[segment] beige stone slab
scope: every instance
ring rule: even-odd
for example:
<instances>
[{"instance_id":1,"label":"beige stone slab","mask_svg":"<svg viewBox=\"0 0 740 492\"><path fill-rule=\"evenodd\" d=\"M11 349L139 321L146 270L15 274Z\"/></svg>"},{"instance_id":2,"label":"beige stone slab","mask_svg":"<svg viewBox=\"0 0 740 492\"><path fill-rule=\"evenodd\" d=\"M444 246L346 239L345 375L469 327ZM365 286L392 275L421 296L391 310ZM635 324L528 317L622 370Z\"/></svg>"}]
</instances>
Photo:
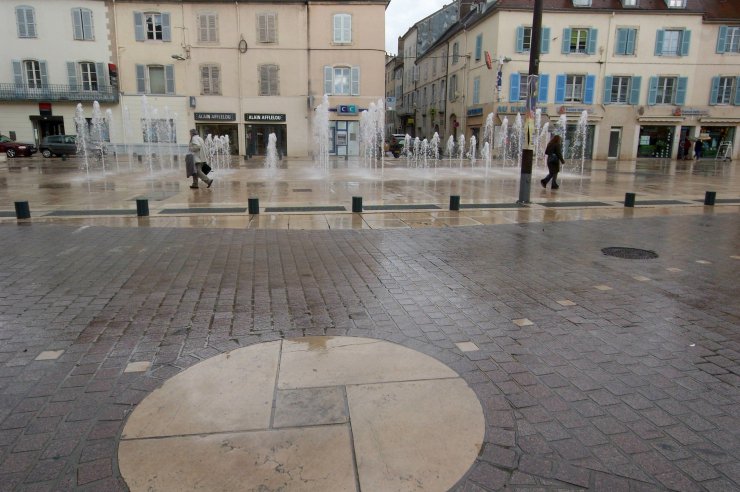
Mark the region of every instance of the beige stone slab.
<instances>
[{"instance_id":1,"label":"beige stone slab","mask_svg":"<svg viewBox=\"0 0 740 492\"><path fill-rule=\"evenodd\" d=\"M411 227L399 219L383 218L385 219L366 218L365 220L368 225L373 229L407 229Z\"/></svg>"},{"instance_id":2,"label":"beige stone slab","mask_svg":"<svg viewBox=\"0 0 740 492\"><path fill-rule=\"evenodd\" d=\"M65 351L63 350L56 350L54 351L43 351L34 359L39 361L44 360L55 360L59 358Z\"/></svg>"},{"instance_id":3,"label":"beige stone slab","mask_svg":"<svg viewBox=\"0 0 740 492\"><path fill-rule=\"evenodd\" d=\"M274 428L320 425L343 423L348 421L343 388L335 387L328 388L310 388L291 390L278 390L276 396L273 424Z\"/></svg>"},{"instance_id":4,"label":"beige stone slab","mask_svg":"<svg viewBox=\"0 0 740 492\"><path fill-rule=\"evenodd\" d=\"M275 341L247 347L214 357L191 367L167 381L139 404L130 417L123 431L123 439L259 429L265 429L269 427L281 342Z\"/></svg>"},{"instance_id":5,"label":"beige stone slab","mask_svg":"<svg viewBox=\"0 0 740 492\"><path fill-rule=\"evenodd\" d=\"M335 386L354 384L456 377L458 376L452 369L433 358L402 346L388 342L363 338L341 337L337 339L330 337L308 337L300 339L285 340L280 365L278 388L283 389L312 387Z\"/></svg>"},{"instance_id":6,"label":"beige stone slab","mask_svg":"<svg viewBox=\"0 0 740 492\"><path fill-rule=\"evenodd\" d=\"M481 448L485 429L483 413L475 394L461 378L441 380L349 386L347 390L357 462L360 486L363 491L404 491L409 490L446 491L459 480L474 462Z\"/></svg>"},{"instance_id":7,"label":"beige stone slab","mask_svg":"<svg viewBox=\"0 0 740 492\"><path fill-rule=\"evenodd\" d=\"M603 291L607 291L612 290L612 288L606 285L598 285L594 287L595 289Z\"/></svg>"},{"instance_id":8,"label":"beige stone slab","mask_svg":"<svg viewBox=\"0 0 740 492\"><path fill-rule=\"evenodd\" d=\"M564 299L566 300L561 300L555 301L559 304L563 306L573 306L577 305L576 303L570 300Z\"/></svg>"},{"instance_id":9,"label":"beige stone slab","mask_svg":"<svg viewBox=\"0 0 740 492\"><path fill-rule=\"evenodd\" d=\"M455 344L458 348L460 350L463 352L468 352L477 351L480 349L479 348L475 343L467 341L469 342L460 342Z\"/></svg>"},{"instance_id":10,"label":"beige stone slab","mask_svg":"<svg viewBox=\"0 0 740 492\"><path fill-rule=\"evenodd\" d=\"M701 264L711 264L711 262L706 260L696 260L696 263Z\"/></svg>"},{"instance_id":11,"label":"beige stone slab","mask_svg":"<svg viewBox=\"0 0 740 492\"><path fill-rule=\"evenodd\" d=\"M347 424L298 429L176 437L122 441L119 448L119 464L121 473L132 492L145 491L278 491L356 491L349 430Z\"/></svg>"},{"instance_id":12,"label":"beige stone slab","mask_svg":"<svg viewBox=\"0 0 740 492\"><path fill-rule=\"evenodd\" d=\"M683 270L679 268L674 267L670 267L665 270L676 273L677 272L682 272Z\"/></svg>"},{"instance_id":13,"label":"beige stone slab","mask_svg":"<svg viewBox=\"0 0 740 492\"><path fill-rule=\"evenodd\" d=\"M640 275L636 275L632 277L634 278L634 279L641 282L646 282L651 280L651 279L645 276Z\"/></svg>"},{"instance_id":14,"label":"beige stone slab","mask_svg":"<svg viewBox=\"0 0 740 492\"><path fill-rule=\"evenodd\" d=\"M128 364L124 370L124 373L137 372L144 372L148 370L151 366L151 362L147 361L140 361L138 362L132 362Z\"/></svg>"},{"instance_id":15,"label":"beige stone slab","mask_svg":"<svg viewBox=\"0 0 740 492\"><path fill-rule=\"evenodd\" d=\"M519 319L513 319L512 322L518 326L522 327L526 326L530 326L534 324L532 321L526 318L523 318Z\"/></svg>"}]
</instances>

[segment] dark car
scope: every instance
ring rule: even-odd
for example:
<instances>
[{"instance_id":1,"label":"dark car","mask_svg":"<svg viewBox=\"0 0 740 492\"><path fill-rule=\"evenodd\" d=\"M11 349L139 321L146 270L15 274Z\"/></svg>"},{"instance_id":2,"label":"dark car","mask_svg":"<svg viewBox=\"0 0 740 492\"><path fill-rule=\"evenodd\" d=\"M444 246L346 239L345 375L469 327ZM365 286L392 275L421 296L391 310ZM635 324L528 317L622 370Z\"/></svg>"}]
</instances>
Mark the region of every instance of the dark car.
<instances>
[{"instance_id":1,"label":"dark car","mask_svg":"<svg viewBox=\"0 0 740 492\"><path fill-rule=\"evenodd\" d=\"M33 144L17 142L12 140L8 137L0 134L0 153L5 152L8 158L12 158L18 156L30 156L37 152L36 146Z\"/></svg>"},{"instance_id":2,"label":"dark car","mask_svg":"<svg viewBox=\"0 0 740 492\"><path fill-rule=\"evenodd\" d=\"M39 147L42 155L47 158L57 155L73 155L77 153L76 135L51 135L43 138Z\"/></svg>"}]
</instances>

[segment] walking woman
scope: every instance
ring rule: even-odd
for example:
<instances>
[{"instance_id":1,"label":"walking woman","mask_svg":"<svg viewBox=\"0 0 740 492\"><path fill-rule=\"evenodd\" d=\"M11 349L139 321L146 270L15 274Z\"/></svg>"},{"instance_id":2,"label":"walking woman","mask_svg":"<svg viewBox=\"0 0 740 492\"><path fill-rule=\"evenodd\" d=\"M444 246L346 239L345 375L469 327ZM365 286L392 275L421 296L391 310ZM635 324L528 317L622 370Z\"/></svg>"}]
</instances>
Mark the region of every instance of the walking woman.
<instances>
[{"instance_id":1,"label":"walking woman","mask_svg":"<svg viewBox=\"0 0 740 492\"><path fill-rule=\"evenodd\" d=\"M547 187L548 182L552 179L551 189L555 190L559 188L557 181L557 176L560 170L560 163L564 164L564 160L562 154L562 148L561 137L558 135L554 135L546 146L545 154L547 155L547 165L549 173L541 182L543 189Z\"/></svg>"}]
</instances>

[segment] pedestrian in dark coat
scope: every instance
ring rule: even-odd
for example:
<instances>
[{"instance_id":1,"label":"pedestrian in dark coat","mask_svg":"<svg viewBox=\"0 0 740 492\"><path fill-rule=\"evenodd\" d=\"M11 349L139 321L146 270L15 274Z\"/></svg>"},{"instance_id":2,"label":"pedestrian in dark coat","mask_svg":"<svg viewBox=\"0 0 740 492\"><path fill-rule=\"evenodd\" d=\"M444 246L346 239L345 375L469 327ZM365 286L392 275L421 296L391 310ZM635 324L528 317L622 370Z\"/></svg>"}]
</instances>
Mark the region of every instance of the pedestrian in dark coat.
<instances>
[{"instance_id":1,"label":"pedestrian in dark coat","mask_svg":"<svg viewBox=\"0 0 740 492\"><path fill-rule=\"evenodd\" d=\"M543 179L541 181L543 188L546 188L549 181L552 180L551 190L559 189L557 182L557 176L560 171L560 165L564 163L562 152L562 141L560 135L554 135L547 145L545 151L547 157L548 175Z\"/></svg>"},{"instance_id":2,"label":"pedestrian in dark coat","mask_svg":"<svg viewBox=\"0 0 740 492\"><path fill-rule=\"evenodd\" d=\"M695 143L694 148L695 155L695 159L698 160L702 158L703 150L703 141L699 138L698 138Z\"/></svg>"}]
</instances>

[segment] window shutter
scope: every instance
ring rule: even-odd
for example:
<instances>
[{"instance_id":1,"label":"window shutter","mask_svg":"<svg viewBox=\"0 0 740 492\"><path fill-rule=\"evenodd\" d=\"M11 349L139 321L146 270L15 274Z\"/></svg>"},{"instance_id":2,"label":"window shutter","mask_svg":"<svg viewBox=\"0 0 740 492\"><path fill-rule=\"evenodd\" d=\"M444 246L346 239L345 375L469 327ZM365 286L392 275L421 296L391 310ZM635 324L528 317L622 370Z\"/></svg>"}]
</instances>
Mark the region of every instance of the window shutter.
<instances>
[{"instance_id":1,"label":"window shutter","mask_svg":"<svg viewBox=\"0 0 740 492\"><path fill-rule=\"evenodd\" d=\"M48 88L48 77L47 62L45 61L40 61L39 64L40 68L41 86L44 88Z\"/></svg>"},{"instance_id":2,"label":"window shutter","mask_svg":"<svg viewBox=\"0 0 740 492\"><path fill-rule=\"evenodd\" d=\"M336 43L340 42L341 38L341 16L339 15L334 15L333 20L333 31L334 29L333 38L334 42Z\"/></svg>"},{"instance_id":3,"label":"window shutter","mask_svg":"<svg viewBox=\"0 0 740 492\"><path fill-rule=\"evenodd\" d=\"M523 41L524 43L524 27L522 26L518 26L516 30L516 49L515 49L517 53L520 53L524 52Z\"/></svg>"},{"instance_id":4,"label":"window shutter","mask_svg":"<svg viewBox=\"0 0 740 492\"><path fill-rule=\"evenodd\" d=\"M688 84L688 77L679 77L678 80L677 90L676 97L676 104L681 106L685 104L687 88Z\"/></svg>"},{"instance_id":5,"label":"window shutter","mask_svg":"<svg viewBox=\"0 0 740 492\"><path fill-rule=\"evenodd\" d=\"M740 106L740 77L736 77L735 82L735 90L734 105Z\"/></svg>"},{"instance_id":6,"label":"window shutter","mask_svg":"<svg viewBox=\"0 0 740 492\"><path fill-rule=\"evenodd\" d=\"M141 64L136 64L136 73L137 93L145 93L146 91L145 65Z\"/></svg>"},{"instance_id":7,"label":"window shutter","mask_svg":"<svg viewBox=\"0 0 740 492\"><path fill-rule=\"evenodd\" d=\"M482 44L483 40L482 38L482 34L480 34L476 37L475 54L475 60L478 61L481 59L482 55Z\"/></svg>"},{"instance_id":8,"label":"window shutter","mask_svg":"<svg viewBox=\"0 0 740 492\"><path fill-rule=\"evenodd\" d=\"M144 41L146 38L144 27L143 14L142 12L133 12L134 17L135 37L135 41Z\"/></svg>"},{"instance_id":9,"label":"window shutter","mask_svg":"<svg viewBox=\"0 0 740 492\"><path fill-rule=\"evenodd\" d=\"M360 66L353 66L351 69L351 95L356 96L360 95Z\"/></svg>"},{"instance_id":10,"label":"window shutter","mask_svg":"<svg viewBox=\"0 0 740 492\"><path fill-rule=\"evenodd\" d=\"M587 75L586 78L585 83L584 104L594 104L594 97L596 81L596 75Z\"/></svg>"},{"instance_id":11,"label":"window shutter","mask_svg":"<svg viewBox=\"0 0 740 492\"><path fill-rule=\"evenodd\" d=\"M73 39L80 40L84 39L82 25L82 14L80 8L75 8L71 10L72 21L73 27Z\"/></svg>"},{"instance_id":12,"label":"window shutter","mask_svg":"<svg viewBox=\"0 0 740 492\"><path fill-rule=\"evenodd\" d=\"M624 28L617 28L617 38L615 50L615 55L625 55L628 53L627 46L629 30Z\"/></svg>"},{"instance_id":13,"label":"window shutter","mask_svg":"<svg viewBox=\"0 0 740 492\"><path fill-rule=\"evenodd\" d=\"M561 51L562 54L566 54L570 53L571 29L569 28L564 28L563 33Z\"/></svg>"},{"instance_id":14,"label":"window shutter","mask_svg":"<svg viewBox=\"0 0 740 492\"><path fill-rule=\"evenodd\" d=\"M712 78L711 83L711 87L709 105L716 105L718 97L719 89L720 77L716 76Z\"/></svg>"},{"instance_id":15,"label":"window shutter","mask_svg":"<svg viewBox=\"0 0 740 492\"><path fill-rule=\"evenodd\" d=\"M588 33L587 50L587 54L592 55L596 53L597 38L598 30L594 28L589 29Z\"/></svg>"},{"instance_id":16,"label":"window shutter","mask_svg":"<svg viewBox=\"0 0 740 492\"><path fill-rule=\"evenodd\" d=\"M725 53L726 49L726 42L727 30L728 30L727 26L720 26L718 36L716 48L716 53Z\"/></svg>"},{"instance_id":17,"label":"window shutter","mask_svg":"<svg viewBox=\"0 0 740 492\"><path fill-rule=\"evenodd\" d=\"M103 87L108 85L106 78L106 64L101 62L95 64L96 68L97 79L99 90Z\"/></svg>"},{"instance_id":18,"label":"window shutter","mask_svg":"<svg viewBox=\"0 0 740 492\"><path fill-rule=\"evenodd\" d=\"M209 67L207 65L201 66L201 94L212 94L211 88L210 79Z\"/></svg>"},{"instance_id":19,"label":"window shutter","mask_svg":"<svg viewBox=\"0 0 740 492\"><path fill-rule=\"evenodd\" d=\"M641 76L633 76L631 79L630 97L629 102L632 105L638 105L640 100L641 82Z\"/></svg>"},{"instance_id":20,"label":"window shutter","mask_svg":"<svg viewBox=\"0 0 740 492\"><path fill-rule=\"evenodd\" d=\"M198 18L198 38L200 42L208 41L208 20L206 14L200 14Z\"/></svg>"},{"instance_id":21,"label":"window shutter","mask_svg":"<svg viewBox=\"0 0 740 492\"><path fill-rule=\"evenodd\" d=\"M94 28L92 11L86 9L82 11L83 27L83 35L85 39L90 40L94 40Z\"/></svg>"},{"instance_id":22,"label":"window shutter","mask_svg":"<svg viewBox=\"0 0 740 492\"><path fill-rule=\"evenodd\" d=\"M636 41L637 29L627 29L627 41L626 50L625 54L630 55L634 55L635 53Z\"/></svg>"},{"instance_id":23,"label":"window shutter","mask_svg":"<svg viewBox=\"0 0 740 492\"><path fill-rule=\"evenodd\" d=\"M268 42L267 33L267 18L266 14L258 14L257 23L257 29L259 42L265 43Z\"/></svg>"},{"instance_id":24,"label":"window shutter","mask_svg":"<svg viewBox=\"0 0 740 492\"><path fill-rule=\"evenodd\" d=\"M12 63L14 78L14 82L17 87L23 86L23 79L22 64L20 60L13 60Z\"/></svg>"},{"instance_id":25,"label":"window shutter","mask_svg":"<svg viewBox=\"0 0 740 492\"><path fill-rule=\"evenodd\" d=\"M512 102L518 101L520 96L520 74L515 72L510 74L510 84L509 101Z\"/></svg>"},{"instance_id":26,"label":"window shutter","mask_svg":"<svg viewBox=\"0 0 740 492\"><path fill-rule=\"evenodd\" d=\"M550 45L550 27L543 27L541 33L542 31L541 40L541 54L545 54L549 53Z\"/></svg>"},{"instance_id":27,"label":"window shutter","mask_svg":"<svg viewBox=\"0 0 740 492\"><path fill-rule=\"evenodd\" d=\"M539 78L539 84L538 103L546 104L547 100L548 93L549 87L549 74L541 74Z\"/></svg>"},{"instance_id":28,"label":"window shutter","mask_svg":"<svg viewBox=\"0 0 740 492\"><path fill-rule=\"evenodd\" d=\"M681 56L688 56L690 48L691 30L684 30L681 35L681 43L680 52Z\"/></svg>"},{"instance_id":29,"label":"window shutter","mask_svg":"<svg viewBox=\"0 0 740 492\"><path fill-rule=\"evenodd\" d=\"M558 74L556 77L556 84L555 103L563 104L565 99L566 83L566 74Z\"/></svg>"},{"instance_id":30,"label":"window shutter","mask_svg":"<svg viewBox=\"0 0 740 492\"><path fill-rule=\"evenodd\" d=\"M76 66L75 62L67 62L68 83L71 91L75 91L79 89L77 89L78 82Z\"/></svg>"},{"instance_id":31,"label":"window shutter","mask_svg":"<svg viewBox=\"0 0 740 492\"><path fill-rule=\"evenodd\" d=\"M26 14L26 20L28 35L30 37L36 37L35 18L35 12L32 7L25 10Z\"/></svg>"},{"instance_id":32,"label":"window shutter","mask_svg":"<svg viewBox=\"0 0 740 492\"><path fill-rule=\"evenodd\" d=\"M271 65L269 68L269 72L270 78L269 76L270 88L270 95L280 96L279 83L279 65Z\"/></svg>"},{"instance_id":33,"label":"window shutter","mask_svg":"<svg viewBox=\"0 0 740 492\"><path fill-rule=\"evenodd\" d=\"M344 30L343 37L343 41L348 42L348 43L352 41L351 30L351 17L350 15L346 15L345 17L344 15L343 30Z\"/></svg>"},{"instance_id":34,"label":"window shutter","mask_svg":"<svg viewBox=\"0 0 740 492\"><path fill-rule=\"evenodd\" d=\"M602 103L606 105L611 103L611 93L613 78L612 76L606 76L604 79L604 83Z\"/></svg>"},{"instance_id":35,"label":"window shutter","mask_svg":"<svg viewBox=\"0 0 740 492\"><path fill-rule=\"evenodd\" d=\"M166 94L175 94L174 66L171 63L170 65L165 65L165 74Z\"/></svg>"},{"instance_id":36,"label":"window shutter","mask_svg":"<svg viewBox=\"0 0 740 492\"><path fill-rule=\"evenodd\" d=\"M333 90L333 70L331 66L324 66L324 95L328 95L332 94Z\"/></svg>"},{"instance_id":37,"label":"window shutter","mask_svg":"<svg viewBox=\"0 0 740 492\"><path fill-rule=\"evenodd\" d=\"M648 100L648 105L655 105L657 97L657 91L658 77L650 77L649 81Z\"/></svg>"},{"instance_id":38,"label":"window shutter","mask_svg":"<svg viewBox=\"0 0 740 492\"><path fill-rule=\"evenodd\" d=\"M170 14L166 12L161 12L162 32L162 40L166 42L171 41L171 31Z\"/></svg>"},{"instance_id":39,"label":"window shutter","mask_svg":"<svg viewBox=\"0 0 740 492\"><path fill-rule=\"evenodd\" d=\"M655 50L654 55L659 56L662 54L663 46L664 31L659 29L656 33L656 37Z\"/></svg>"},{"instance_id":40,"label":"window shutter","mask_svg":"<svg viewBox=\"0 0 740 492\"><path fill-rule=\"evenodd\" d=\"M19 37L28 37L26 26L26 21L25 8L19 7L16 10L16 18L18 34Z\"/></svg>"},{"instance_id":41,"label":"window shutter","mask_svg":"<svg viewBox=\"0 0 740 492\"><path fill-rule=\"evenodd\" d=\"M218 33L217 14L209 14L207 17L208 36L207 40L210 42L218 42Z\"/></svg>"}]
</instances>

